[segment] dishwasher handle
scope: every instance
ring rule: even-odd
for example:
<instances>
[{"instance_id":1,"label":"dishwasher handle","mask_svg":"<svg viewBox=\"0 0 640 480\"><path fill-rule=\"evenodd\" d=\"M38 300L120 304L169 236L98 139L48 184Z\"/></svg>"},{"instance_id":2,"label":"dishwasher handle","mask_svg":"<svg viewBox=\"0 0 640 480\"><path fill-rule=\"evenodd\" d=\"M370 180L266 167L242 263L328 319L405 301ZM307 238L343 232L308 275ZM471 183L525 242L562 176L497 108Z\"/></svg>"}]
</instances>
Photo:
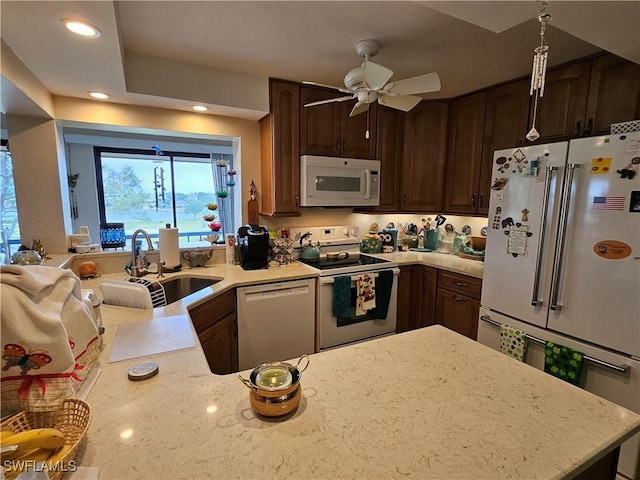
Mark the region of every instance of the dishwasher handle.
<instances>
[{"instance_id":1,"label":"dishwasher handle","mask_svg":"<svg viewBox=\"0 0 640 480\"><path fill-rule=\"evenodd\" d=\"M241 287L238 289L240 294L239 299L243 298L245 302L286 297L297 295L306 295L313 294L315 283L313 279L305 279L307 280L282 282L246 287Z\"/></svg>"}]
</instances>

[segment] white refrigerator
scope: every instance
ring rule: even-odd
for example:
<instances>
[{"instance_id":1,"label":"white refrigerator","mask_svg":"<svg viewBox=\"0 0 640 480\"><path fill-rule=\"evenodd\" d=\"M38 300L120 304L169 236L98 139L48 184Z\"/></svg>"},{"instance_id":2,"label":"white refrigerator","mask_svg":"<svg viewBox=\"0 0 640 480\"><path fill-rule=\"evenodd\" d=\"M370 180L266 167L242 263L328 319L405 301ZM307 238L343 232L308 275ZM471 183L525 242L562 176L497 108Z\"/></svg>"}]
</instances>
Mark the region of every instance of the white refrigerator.
<instances>
[{"instance_id":1,"label":"white refrigerator","mask_svg":"<svg viewBox=\"0 0 640 480\"><path fill-rule=\"evenodd\" d=\"M585 354L584 388L634 411L640 412L640 132L577 139L567 142L495 151L478 338L478 342L500 349L500 324L507 324L521 329L528 334L527 363L542 369L544 365L544 342L550 340L581 351ZM640 434L623 444L618 471L627 477L640 479Z\"/></svg>"}]
</instances>

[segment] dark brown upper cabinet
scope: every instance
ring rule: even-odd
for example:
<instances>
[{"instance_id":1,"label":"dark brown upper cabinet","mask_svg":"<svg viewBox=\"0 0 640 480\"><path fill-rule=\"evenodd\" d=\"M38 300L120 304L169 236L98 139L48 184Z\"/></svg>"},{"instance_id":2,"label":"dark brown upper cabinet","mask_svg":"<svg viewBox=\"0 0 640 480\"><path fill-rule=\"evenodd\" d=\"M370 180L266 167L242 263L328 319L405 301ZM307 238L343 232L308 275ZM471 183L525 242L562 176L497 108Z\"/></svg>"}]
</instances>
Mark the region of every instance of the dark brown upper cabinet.
<instances>
[{"instance_id":1,"label":"dark brown upper cabinet","mask_svg":"<svg viewBox=\"0 0 640 480\"><path fill-rule=\"evenodd\" d=\"M368 111L352 117L348 117L357 100L335 102L309 107L303 107L309 103L349 95L317 87L301 86L300 91L300 154L353 158L376 159L377 104L373 103L369 105ZM367 139L367 129L369 134Z\"/></svg>"},{"instance_id":2,"label":"dark brown upper cabinet","mask_svg":"<svg viewBox=\"0 0 640 480\"><path fill-rule=\"evenodd\" d=\"M610 125L614 123L620 123L640 118L640 65L631 62L611 54L607 54L593 59L592 64L585 127L587 135L610 134Z\"/></svg>"},{"instance_id":3,"label":"dark brown upper cabinet","mask_svg":"<svg viewBox=\"0 0 640 480\"><path fill-rule=\"evenodd\" d=\"M374 209L378 211L398 211L400 207L401 191L401 181L403 150L404 118L404 112L386 107L380 106L378 110L377 153L377 159L381 161L380 176L380 205Z\"/></svg>"},{"instance_id":4,"label":"dark brown upper cabinet","mask_svg":"<svg viewBox=\"0 0 640 480\"><path fill-rule=\"evenodd\" d=\"M544 94L538 101L537 111L536 128L540 134L539 139L532 143L538 144L564 141L581 136L584 126L588 94L591 62L584 61L548 71L546 75ZM530 118L532 118L535 106L533 97L531 101Z\"/></svg>"},{"instance_id":5,"label":"dark brown upper cabinet","mask_svg":"<svg viewBox=\"0 0 640 480\"><path fill-rule=\"evenodd\" d=\"M444 208L446 212L465 214L477 214L479 205L485 201L480 192L480 177L482 158L482 150L485 120L486 92L481 92L471 95L458 98L451 102L448 136L447 172L446 176Z\"/></svg>"},{"instance_id":6,"label":"dark brown upper cabinet","mask_svg":"<svg viewBox=\"0 0 640 480\"><path fill-rule=\"evenodd\" d=\"M300 87L297 83L279 80L270 79L270 113L260 121L261 150L261 171L262 199L260 214L270 216L292 216L299 215L299 184L300 180L299 161L300 154L299 147Z\"/></svg>"},{"instance_id":7,"label":"dark brown upper cabinet","mask_svg":"<svg viewBox=\"0 0 640 480\"><path fill-rule=\"evenodd\" d=\"M402 187L401 210L411 212L432 212L442 210L442 204L444 171L447 131L448 101L423 101L405 115L404 141L403 146L404 150L402 170Z\"/></svg>"}]
</instances>

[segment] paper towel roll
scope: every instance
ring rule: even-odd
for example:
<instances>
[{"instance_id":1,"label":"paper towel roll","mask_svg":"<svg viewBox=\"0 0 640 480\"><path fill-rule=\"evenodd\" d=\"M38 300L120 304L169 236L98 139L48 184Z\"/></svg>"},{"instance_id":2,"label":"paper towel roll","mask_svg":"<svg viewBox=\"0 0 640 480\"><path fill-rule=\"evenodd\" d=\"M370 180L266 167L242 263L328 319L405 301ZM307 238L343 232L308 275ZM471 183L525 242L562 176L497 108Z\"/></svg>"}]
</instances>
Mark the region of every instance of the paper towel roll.
<instances>
[{"instance_id":1,"label":"paper towel roll","mask_svg":"<svg viewBox=\"0 0 640 480\"><path fill-rule=\"evenodd\" d=\"M226 233L225 236L225 257L227 265L235 265L235 235L232 233Z\"/></svg>"},{"instance_id":2,"label":"paper towel roll","mask_svg":"<svg viewBox=\"0 0 640 480\"><path fill-rule=\"evenodd\" d=\"M179 236L177 228L161 228L159 231L159 238L160 260L168 268L172 268L181 264L179 246Z\"/></svg>"}]
</instances>

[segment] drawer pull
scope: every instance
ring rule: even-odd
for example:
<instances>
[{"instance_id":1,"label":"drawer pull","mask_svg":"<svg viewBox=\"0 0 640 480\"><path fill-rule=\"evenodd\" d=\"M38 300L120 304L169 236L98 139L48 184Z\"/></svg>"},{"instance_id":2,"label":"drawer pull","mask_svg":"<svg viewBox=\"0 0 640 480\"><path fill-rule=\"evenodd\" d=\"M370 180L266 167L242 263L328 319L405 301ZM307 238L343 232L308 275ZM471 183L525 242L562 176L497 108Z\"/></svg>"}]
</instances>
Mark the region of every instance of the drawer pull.
<instances>
[{"instance_id":1,"label":"drawer pull","mask_svg":"<svg viewBox=\"0 0 640 480\"><path fill-rule=\"evenodd\" d=\"M466 299L458 295L454 294L452 294L452 298L457 301L462 302L466 302Z\"/></svg>"},{"instance_id":2,"label":"drawer pull","mask_svg":"<svg viewBox=\"0 0 640 480\"><path fill-rule=\"evenodd\" d=\"M454 281L453 280L453 284L460 287L467 287L467 284L462 282Z\"/></svg>"}]
</instances>

